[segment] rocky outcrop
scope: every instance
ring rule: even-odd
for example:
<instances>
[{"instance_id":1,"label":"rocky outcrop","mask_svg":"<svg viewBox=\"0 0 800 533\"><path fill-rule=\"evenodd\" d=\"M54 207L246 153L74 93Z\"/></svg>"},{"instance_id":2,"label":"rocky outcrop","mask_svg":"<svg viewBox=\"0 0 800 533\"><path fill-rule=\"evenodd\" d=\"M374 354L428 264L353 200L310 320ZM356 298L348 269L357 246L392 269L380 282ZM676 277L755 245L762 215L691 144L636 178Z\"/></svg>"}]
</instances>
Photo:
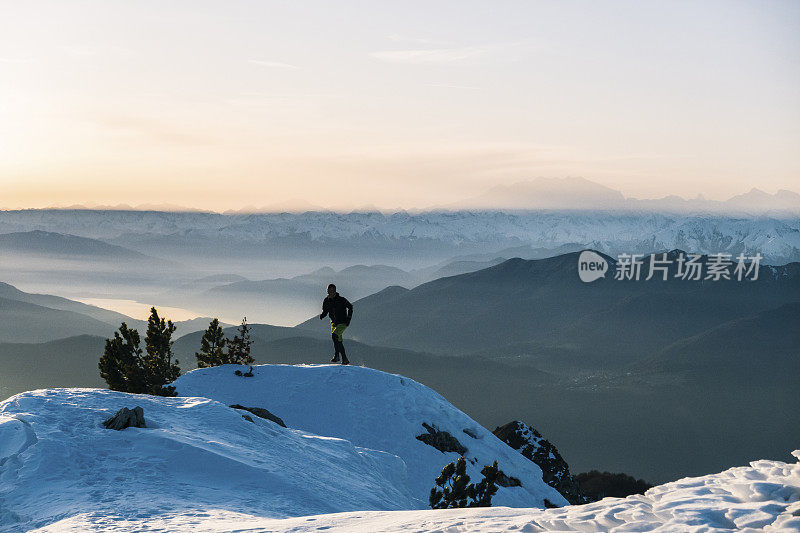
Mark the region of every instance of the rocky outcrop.
<instances>
[{"instance_id":1,"label":"rocky outcrop","mask_svg":"<svg viewBox=\"0 0 800 533\"><path fill-rule=\"evenodd\" d=\"M235 405L230 405L231 408L248 411L249 412L260 418L269 420L283 427L287 427L283 420L266 409L257 407L247 407L237 404L233 404Z\"/></svg>"},{"instance_id":2,"label":"rocky outcrop","mask_svg":"<svg viewBox=\"0 0 800 533\"><path fill-rule=\"evenodd\" d=\"M578 483L570 472L568 465L555 447L533 428L519 421L513 421L495 429L493 433L504 442L538 465L542 471L544 481L557 490L572 504L586 503L586 499L581 493Z\"/></svg>"},{"instance_id":3,"label":"rocky outcrop","mask_svg":"<svg viewBox=\"0 0 800 533\"><path fill-rule=\"evenodd\" d=\"M114 415L103 422L105 429L122 430L129 427L145 428L146 426L142 408L138 406L131 410L125 407L121 409Z\"/></svg>"},{"instance_id":4,"label":"rocky outcrop","mask_svg":"<svg viewBox=\"0 0 800 533\"><path fill-rule=\"evenodd\" d=\"M467 453L467 448L460 443L456 438L446 431L441 431L434 425L430 425L424 422L421 424L428 432L415 437L417 439L433 447L442 452L456 452L463 456Z\"/></svg>"},{"instance_id":5,"label":"rocky outcrop","mask_svg":"<svg viewBox=\"0 0 800 533\"><path fill-rule=\"evenodd\" d=\"M600 472L596 470L592 471L578 474L574 477L580 486L581 491L586 498L591 501L597 501L607 497L616 497L623 498L633 494L644 494L648 489L654 486L642 479L637 479L629 475L622 473L618 473Z\"/></svg>"},{"instance_id":6,"label":"rocky outcrop","mask_svg":"<svg viewBox=\"0 0 800 533\"><path fill-rule=\"evenodd\" d=\"M506 475L502 470L500 470L496 481L499 486L506 487L514 487L522 485L521 481L515 477Z\"/></svg>"}]
</instances>

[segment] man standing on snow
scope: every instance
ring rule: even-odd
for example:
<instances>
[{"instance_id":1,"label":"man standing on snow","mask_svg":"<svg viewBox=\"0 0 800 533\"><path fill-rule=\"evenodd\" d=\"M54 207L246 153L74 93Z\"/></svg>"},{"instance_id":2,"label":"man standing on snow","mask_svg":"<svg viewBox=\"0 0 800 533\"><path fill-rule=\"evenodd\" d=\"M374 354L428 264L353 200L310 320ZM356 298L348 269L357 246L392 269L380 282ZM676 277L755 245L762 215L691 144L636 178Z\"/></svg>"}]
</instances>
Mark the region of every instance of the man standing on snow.
<instances>
[{"instance_id":1,"label":"man standing on snow","mask_svg":"<svg viewBox=\"0 0 800 533\"><path fill-rule=\"evenodd\" d=\"M322 313L319 318L322 320L326 315L330 315L331 323L332 338L335 350L335 354L330 362L338 362L341 354L341 364L345 365L349 364L343 344L343 339L342 335L345 329L349 326L353 313L353 305L345 298L338 293L334 284L327 285L327 297L323 300L322 309Z\"/></svg>"}]
</instances>

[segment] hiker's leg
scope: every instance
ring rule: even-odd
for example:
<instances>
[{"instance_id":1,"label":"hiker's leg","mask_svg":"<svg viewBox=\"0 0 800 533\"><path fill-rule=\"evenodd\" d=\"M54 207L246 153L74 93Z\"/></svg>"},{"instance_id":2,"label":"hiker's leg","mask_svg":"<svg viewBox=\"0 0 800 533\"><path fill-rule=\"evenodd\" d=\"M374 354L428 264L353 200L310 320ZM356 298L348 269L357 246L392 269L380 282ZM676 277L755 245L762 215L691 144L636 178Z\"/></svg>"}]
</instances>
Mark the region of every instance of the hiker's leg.
<instances>
[{"instance_id":1,"label":"hiker's leg","mask_svg":"<svg viewBox=\"0 0 800 533\"><path fill-rule=\"evenodd\" d=\"M335 331L332 331L332 335L331 335L334 347L334 352L335 350L334 356L331 360L331 362L338 362L339 360L339 344L338 337Z\"/></svg>"},{"instance_id":2,"label":"hiker's leg","mask_svg":"<svg viewBox=\"0 0 800 533\"><path fill-rule=\"evenodd\" d=\"M336 346L337 354L341 354L343 364L348 364L349 362L346 355L345 349L343 343L343 333L347 326L346 324L338 324L333 328L334 338L334 342Z\"/></svg>"}]
</instances>

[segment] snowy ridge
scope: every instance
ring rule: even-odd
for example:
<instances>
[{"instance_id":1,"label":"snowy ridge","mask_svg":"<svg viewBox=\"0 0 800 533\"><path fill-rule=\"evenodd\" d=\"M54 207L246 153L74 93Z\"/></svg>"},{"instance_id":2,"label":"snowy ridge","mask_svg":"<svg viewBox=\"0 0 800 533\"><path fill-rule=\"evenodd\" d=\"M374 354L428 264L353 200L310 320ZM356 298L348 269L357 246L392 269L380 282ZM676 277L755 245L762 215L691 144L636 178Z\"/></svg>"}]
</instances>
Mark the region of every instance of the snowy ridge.
<instances>
[{"instance_id":1,"label":"snowy ridge","mask_svg":"<svg viewBox=\"0 0 800 533\"><path fill-rule=\"evenodd\" d=\"M243 419L242 412L206 398L163 398L114 392L100 389L51 389L22 393L0 403L0 531L23 531L83 513L91 520L112 514L128 521L169 514L195 515L224 510L246 510L254 516L283 517L361 509L409 509L416 503L405 487L405 468L402 461L388 453L356 447L347 441L283 428L274 423L251 415L253 422ZM101 423L121 407L143 406L147 428L129 428L120 432L104 429Z\"/></svg>"},{"instance_id":2,"label":"snowy ridge","mask_svg":"<svg viewBox=\"0 0 800 533\"><path fill-rule=\"evenodd\" d=\"M169 238L170 245L219 240L255 244L289 238L305 242L395 246L399 243L428 240L450 249L474 250L525 245L550 248L577 243L611 254L679 248L697 253L762 253L766 263L777 264L800 260L800 217L793 215L738 216L709 213L678 213L635 211L535 211L529 212L467 211L407 213L354 212L350 213L319 212L240 215L165 212L28 210L24 211L0 211L0 233L41 230L58 232L99 239L140 250L147 250L147 243Z\"/></svg>"},{"instance_id":3,"label":"snowy ridge","mask_svg":"<svg viewBox=\"0 0 800 533\"><path fill-rule=\"evenodd\" d=\"M287 426L312 433L345 439L357 446L387 452L402 459L407 469L409 490L415 499L413 508L427 508L429 492L435 479L447 463L458 460L457 452L443 452L415 438L427 433L423 423L449 433L467 448L468 474L475 482L480 481L482 467L496 460L505 474L521 480L522 486L500 487L493 500L494 504L516 507L545 507L545 499L558 506L569 504L557 491L542 481L542 471L537 465L514 450L430 388L406 377L357 366L325 365L260 365L254 367L254 378L242 378L233 374L236 366L226 365L221 367L193 370L174 382L180 396L201 396L217 400L227 405L239 404L251 407L264 407L283 419Z\"/></svg>"},{"instance_id":4,"label":"snowy ridge","mask_svg":"<svg viewBox=\"0 0 800 533\"><path fill-rule=\"evenodd\" d=\"M523 486L501 488L496 498L507 506L544 507L545 498L558 505L568 504L559 493L542 481L540 468L517 453L433 391L409 379L361 367L264 365L255 367L255 378L234 376L235 365L191 371L176 382L179 391L202 390L205 396L166 398L93 389L50 389L25 392L0 403L0 531L24 531L79 515L94 523L112 515L123 521L170 516L207 516L221 512L242 512L265 519L348 511L426 509L428 493L442 467L459 456L455 452L444 453L414 438L425 431L421 424L424 420L454 434L469 447L470 474L480 480L479 469L496 459L507 474L519 478ZM114 431L103 428L102 422L122 407L142 406L147 427ZM265 407L288 423L286 428L230 406ZM319 434L305 430L315 426ZM475 437L461 432L467 428ZM350 434L354 440L339 437Z\"/></svg>"}]
</instances>

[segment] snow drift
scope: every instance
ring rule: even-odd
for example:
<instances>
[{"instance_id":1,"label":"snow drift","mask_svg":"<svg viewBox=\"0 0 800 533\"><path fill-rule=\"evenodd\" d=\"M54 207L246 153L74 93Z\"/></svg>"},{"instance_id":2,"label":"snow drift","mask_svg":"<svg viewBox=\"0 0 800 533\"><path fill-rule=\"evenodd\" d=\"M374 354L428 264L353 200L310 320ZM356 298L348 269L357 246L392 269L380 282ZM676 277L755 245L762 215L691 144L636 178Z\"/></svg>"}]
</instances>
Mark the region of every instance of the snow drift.
<instances>
[{"instance_id":1,"label":"snow drift","mask_svg":"<svg viewBox=\"0 0 800 533\"><path fill-rule=\"evenodd\" d=\"M94 389L53 389L22 393L0 403L0 530L27 530L85 512L98 519L112 514L125 519L144 519L157 515L179 513L200 514L225 510L244 512L261 517L281 517L364 509L412 509L415 503L404 482L406 475L404 463L392 454L357 447L347 441L288 429L251 415L252 423L242 417L243 412L206 398L164 398ZM106 430L101 423L122 407L143 406L147 428L128 428L122 431Z\"/></svg>"},{"instance_id":2,"label":"snow drift","mask_svg":"<svg viewBox=\"0 0 800 533\"><path fill-rule=\"evenodd\" d=\"M554 489L543 482L541 469L428 387L406 377L357 366L327 365L263 365L254 367L254 377L248 378L236 377L234 364L220 367L193 370L174 382L180 396L200 396L220 401L227 405L238 404L266 408L285 421L287 426L316 434L345 439L360 447L387 452L402 459L407 469L407 487L415 500L411 508L426 508L431 487L445 465L458 459L459 453L442 451L415 438L428 432L423 424L448 433L467 449L465 456L468 460L467 473L474 482L480 481L482 467L497 460L499 468L508 476L518 479L522 486L500 487L492 504L516 507L545 507L545 499L558 506L568 505L566 499Z\"/></svg>"},{"instance_id":3,"label":"snow drift","mask_svg":"<svg viewBox=\"0 0 800 533\"><path fill-rule=\"evenodd\" d=\"M679 480L652 488L643 495L633 495L626 498L607 498L590 504L543 510L500 507L434 511L428 510L352 512L283 519L268 519L225 510L215 510L205 513L189 513L123 521L113 516L99 518L85 513L38 530L42 532L81 531L164 531L173 532L288 531L299 533L324 531L334 533L384 533L423 532L456 533L499 531L537 532L541 531L619 533L632 531L698 533L733 531L775 533L800 532L800 463L760 460L715 474ZM800 449L792 453L800 460Z\"/></svg>"}]
</instances>

